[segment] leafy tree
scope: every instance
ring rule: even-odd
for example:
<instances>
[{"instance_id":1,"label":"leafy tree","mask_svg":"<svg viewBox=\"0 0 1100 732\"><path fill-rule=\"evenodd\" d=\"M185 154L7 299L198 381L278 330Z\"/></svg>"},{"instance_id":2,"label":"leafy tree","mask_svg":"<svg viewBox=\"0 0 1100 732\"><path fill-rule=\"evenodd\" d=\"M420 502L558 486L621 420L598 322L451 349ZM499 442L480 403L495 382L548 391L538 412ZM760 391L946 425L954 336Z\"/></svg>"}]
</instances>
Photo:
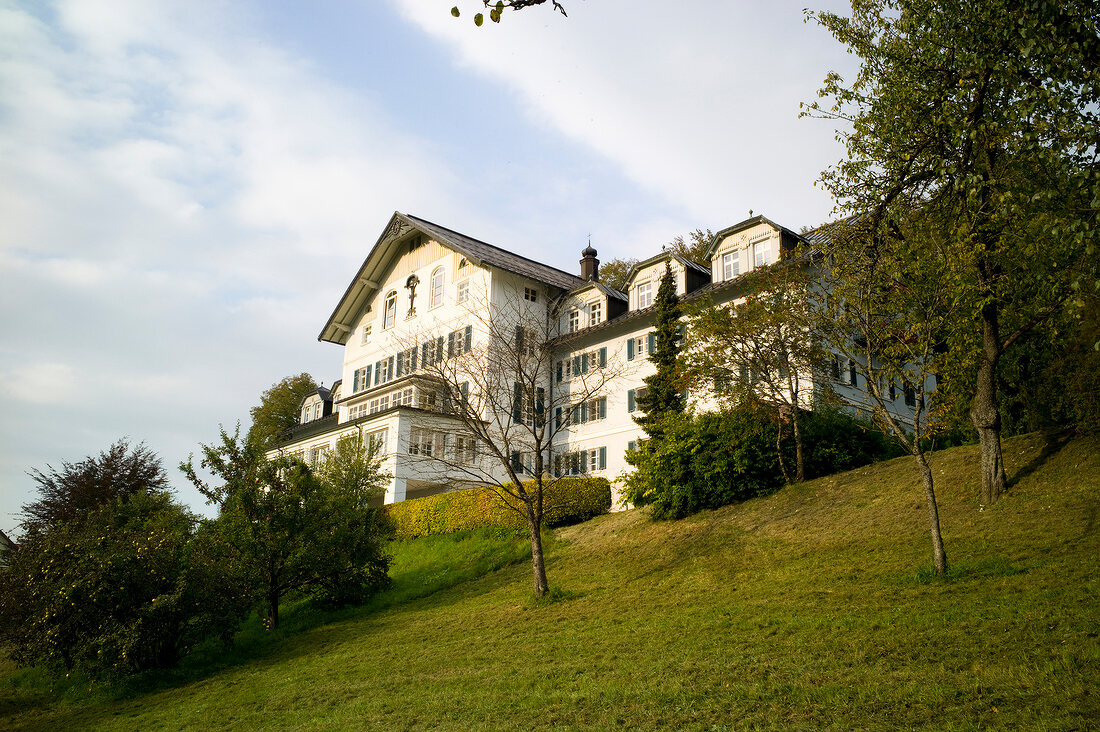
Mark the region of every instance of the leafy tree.
<instances>
[{"instance_id":1,"label":"leafy tree","mask_svg":"<svg viewBox=\"0 0 1100 732\"><path fill-rule=\"evenodd\" d=\"M708 263L707 253L714 236L711 230L696 229L688 233L687 237L678 235L667 245L666 249L697 263Z\"/></svg>"},{"instance_id":2,"label":"leafy tree","mask_svg":"<svg viewBox=\"0 0 1100 732\"><path fill-rule=\"evenodd\" d=\"M79 668L91 674L123 674L173 666L193 645L214 634L228 641L248 606L233 570L213 560L202 541L195 541L196 518L166 492L141 489L116 496L71 520L29 534L11 555L9 566L0 571L0 640L10 645L13 659L24 665L37 664L68 670Z\"/></svg>"},{"instance_id":3,"label":"leafy tree","mask_svg":"<svg viewBox=\"0 0 1100 732\"><path fill-rule=\"evenodd\" d=\"M490 10L489 17L492 22L500 23L504 10L509 9L516 11L540 5L551 2L554 10L561 13L563 17L567 15L563 5L556 0L482 0L482 6ZM480 28L484 22L484 15L479 12L473 16L474 24ZM461 17L461 11L457 5L450 10L452 16L456 18Z\"/></svg>"},{"instance_id":4,"label":"leafy tree","mask_svg":"<svg viewBox=\"0 0 1100 732\"><path fill-rule=\"evenodd\" d=\"M942 402L950 393L935 394L940 403L933 404L934 380L945 352L939 346L961 323L950 274L924 265L919 253L937 239L942 232L920 228L929 222L919 216L882 230L871 217L830 226L830 240L819 244L824 253L821 277L824 291L830 294L821 307L820 327L831 347L845 357L855 377L848 387L862 392L859 401L872 404L872 418L882 431L896 439L917 462L926 499L936 573L943 574L947 568L947 556L943 544L933 477L926 453L928 440L946 425L942 416L951 406Z\"/></svg>"},{"instance_id":5,"label":"leafy tree","mask_svg":"<svg viewBox=\"0 0 1100 732\"><path fill-rule=\"evenodd\" d=\"M299 423L299 406L304 398L317 390L318 385L309 373L302 373L284 378L267 389L262 394L260 404L250 409L252 423L247 434L247 439L263 448L270 448L279 434Z\"/></svg>"},{"instance_id":6,"label":"leafy tree","mask_svg":"<svg viewBox=\"0 0 1100 732\"><path fill-rule=\"evenodd\" d=\"M621 291L625 291L628 281L628 276L632 268L637 265L639 260L631 258L615 258L603 263L599 269L599 273L600 281L612 288Z\"/></svg>"},{"instance_id":7,"label":"leafy tree","mask_svg":"<svg viewBox=\"0 0 1100 732\"><path fill-rule=\"evenodd\" d=\"M680 320L681 312L674 276L670 263L666 262L665 271L659 284L655 301L655 343L653 352L647 357L656 365L656 372L644 378L646 391L638 399L638 409L643 412L643 416L636 416L635 420L651 438L659 436L664 415L682 413L684 409L684 400L677 370L681 336Z\"/></svg>"},{"instance_id":8,"label":"leafy tree","mask_svg":"<svg viewBox=\"0 0 1100 732\"><path fill-rule=\"evenodd\" d=\"M43 532L56 525L73 521L115 499L123 500L142 490L162 491L168 489L168 479L159 457L142 443L131 450L127 441L119 440L105 451L76 463L64 462L59 470L47 465L46 472L35 469L28 474L38 486L39 498L23 507L23 529L29 534Z\"/></svg>"},{"instance_id":9,"label":"leafy tree","mask_svg":"<svg viewBox=\"0 0 1100 732\"><path fill-rule=\"evenodd\" d=\"M835 73L827 75L821 95L834 100L827 109L813 103L807 112L845 121L847 158L823 176L824 183L847 211L868 216L872 229L901 231L915 211L938 222L938 239L913 252L926 267L950 272L950 300L965 305L958 317L975 325L953 332L941 370L953 384L972 386L970 417L980 439L983 501L995 501L1007 485L1001 452L998 371L1004 351L1061 309L1083 276L1096 277L1100 171L1095 159L1100 133L1098 68L1100 64L1100 10L1095 3L1076 1L1057 3L980 0L964 3L933 0L855 0L851 17L819 12L815 18L864 63L850 85Z\"/></svg>"},{"instance_id":10,"label":"leafy tree","mask_svg":"<svg viewBox=\"0 0 1100 732\"><path fill-rule=\"evenodd\" d=\"M305 592L328 604L360 601L387 584L388 558L383 554L381 538L386 528L379 511L368 504L389 479L380 471L375 448L365 445L361 435L339 441L335 455L315 472L302 462L291 458L266 459L263 448L249 440L240 441L239 430L231 436L222 428L218 445L202 445L202 467L224 482L214 487L199 478L191 460L179 467L202 494L221 509L212 529L227 561L239 564L251 581L258 599L265 604L270 627L278 627L280 601L290 592Z\"/></svg>"},{"instance_id":11,"label":"leafy tree","mask_svg":"<svg viewBox=\"0 0 1100 732\"><path fill-rule=\"evenodd\" d=\"M731 304L719 307L707 302L693 309L689 327L691 335L683 355L683 370L688 383L713 390L719 401L727 406L760 401L774 407L780 428L776 440L782 440L784 421L791 423L795 447L795 480L802 481L806 476L802 427L803 408L813 407L814 385L827 386L824 376L828 354L816 325L818 321L818 304L806 261L793 261L755 270L739 278L744 296ZM789 478L781 443L776 448L785 478Z\"/></svg>"}]
</instances>

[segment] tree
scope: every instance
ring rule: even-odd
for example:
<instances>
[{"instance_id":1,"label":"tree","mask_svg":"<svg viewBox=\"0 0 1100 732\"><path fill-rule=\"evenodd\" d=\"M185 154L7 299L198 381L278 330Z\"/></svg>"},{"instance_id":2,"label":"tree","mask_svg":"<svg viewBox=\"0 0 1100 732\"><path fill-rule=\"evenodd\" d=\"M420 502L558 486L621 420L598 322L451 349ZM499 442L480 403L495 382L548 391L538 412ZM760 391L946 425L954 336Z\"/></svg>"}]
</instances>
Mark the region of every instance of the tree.
<instances>
[{"instance_id":1,"label":"tree","mask_svg":"<svg viewBox=\"0 0 1100 732\"><path fill-rule=\"evenodd\" d=\"M670 414L678 414L684 412L684 402L678 369L678 359L682 334L680 325L681 309L670 262L666 262L665 270L658 287L655 302L654 330L655 338L654 350L647 358L656 365L656 372L644 378L645 392L638 397L637 407L644 414L635 417L635 421L644 429L650 438L659 437L663 417Z\"/></svg>"},{"instance_id":2,"label":"tree","mask_svg":"<svg viewBox=\"0 0 1100 732\"><path fill-rule=\"evenodd\" d=\"M819 244L823 251L821 270L822 289L829 294L821 306L820 328L831 346L848 361L852 389L861 389L866 401L873 405L872 420L887 434L892 436L913 456L919 468L928 512L935 570L939 575L947 571L947 558L942 539L933 475L927 459L926 442L943 426L939 416L950 409L949 404L932 405L933 386L943 352L939 345L961 324L949 274L924 266L919 253L939 240L942 232L921 230L925 221L917 217L915 223L899 220L887 231L877 228L872 218L845 222L829 227L830 241ZM911 411L895 406L900 397Z\"/></svg>"},{"instance_id":3,"label":"tree","mask_svg":"<svg viewBox=\"0 0 1100 732\"><path fill-rule=\"evenodd\" d=\"M557 482L571 473L586 472L587 454L575 453L557 438L565 436L570 425L606 410L606 387L622 370L604 349L579 352L567 360L554 362L555 342L561 332L559 302L544 307L521 299L500 305L483 299L470 302L467 311L472 323L467 329L446 334L425 331L412 337L404 348L420 354L417 370L440 394L435 404L440 414L416 429L421 437L410 451L419 462L418 471L425 479L490 488L507 508L522 514L530 537L534 593L541 598L549 592L540 531L549 509L545 500ZM449 445L441 429L460 428L461 432Z\"/></svg>"},{"instance_id":4,"label":"tree","mask_svg":"<svg viewBox=\"0 0 1100 732\"><path fill-rule=\"evenodd\" d=\"M168 480L159 457L142 443L131 450L127 441L120 440L94 457L88 457L77 463L63 463L60 471L47 464L46 473L34 468L28 475L38 484L39 499L23 506L23 530L29 534L43 532L56 525L71 522L113 500L123 500L142 490L162 491L168 489Z\"/></svg>"},{"instance_id":5,"label":"tree","mask_svg":"<svg viewBox=\"0 0 1100 732\"><path fill-rule=\"evenodd\" d=\"M743 296L733 303L721 307L707 302L693 309L689 327L691 337L683 355L683 371L689 384L713 390L720 403L727 408L743 404L763 404L775 409L778 425L776 450L784 477L790 482L781 444L784 421L790 421L795 445L795 480L802 482L806 475L801 416L804 408L813 407L814 387L827 391L825 375L828 353L817 327L820 296L810 279L811 263L801 259L754 270L740 278Z\"/></svg>"},{"instance_id":6,"label":"tree","mask_svg":"<svg viewBox=\"0 0 1100 732\"><path fill-rule=\"evenodd\" d=\"M252 423L247 434L247 440L265 448L270 448L279 434L299 423L299 408L303 399L318 389L318 385L309 373L303 373L286 377L265 390L261 396L260 404L250 409Z\"/></svg>"},{"instance_id":7,"label":"tree","mask_svg":"<svg viewBox=\"0 0 1100 732\"><path fill-rule=\"evenodd\" d=\"M266 459L263 449L249 440L239 439L239 428L232 437L222 428L218 445L202 445L202 466L224 482L214 487L199 478L191 460L179 467L209 502L219 506L219 514L212 528L228 562L239 564L251 580L256 596L266 606L269 628L279 626L279 604L288 593L305 592L327 603L357 602L387 585L388 558L383 554L381 538L385 527L380 510L367 505L389 479L379 470L376 450L358 434L340 441L335 452L316 472L295 458Z\"/></svg>"},{"instance_id":8,"label":"tree","mask_svg":"<svg viewBox=\"0 0 1100 732\"><path fill-rule=\"evenodd\" d=\"M616 290L625 292L630 272L639 260L631 258L615 258L603 263L598 270L601 282Z\"/></svg>"},{"instance_id":9,"label":"tree","mask_svg":"<svg viewBox=\"0 0 1100 732\"><path fill-rule=\"evenodd\" d=\"M124 441L98 456L39 476L44 498L26 507L31 523L21 543L10 553L8 565L0 570L0 640L11 646L13 659L23 665L38 664L68 670L80 668L92 674L127 673L172 666L194 645L212 634L228 641L247 607L232 569L213 561L196 535L197 518L172 498L167 490L143 487L145 483L164 483L164 473L158 457L141 446L128 455Z\"/></svg>"},{"instance_id":10,"label":"tree","mask_svg":"<svg viewBox=\"0 0 1100 732\"><path fill-rule=\"evenodd\" d=\"M504 9L509 9L517 11L551 2L554 10L561 13L563 17L567 16L565 9L557 0L482 0L482 5L490 10L490 20L495 23L500 23ZM474 14L473 19L476 26L481 27L484 21L484 16L481 12ZM451 8L451 15L456 18L460 17L461 12L457 5Z\"/></svg>"},{"instance_id":11,"label":"tree","mask_svg":"<svg viewBox=\"0 0 1100 732\"><path fill-rule=\"evenodd\" d=\"M1100 166L1095 165L1100 133L1096 69L1100 66L1100 7L1088 2L1049 3L984 0L964 3L927 0L855 0L850 18L830 13L817 13L817 20L864 62L856 78L849 86L835 72L827 76L820 95L834 99L828 109L812 103L807 112L846 122L847 159L823 175L825 184L846 211L868 216L873 230L901 229L915 211L935 220L940 240L914 255L928 268L951 271L951 300L966 304L958 316L977 325L956 331L946 350L954 356L940 367L958 383L972 384L970 416L980 441L983 501L994 502L1007 487L1000 443L998 371L1003 352L1062 307L1084 275L1096 276L1097 213L1100 208Z\"/></svg>"},{"instance_id":12,"label":"tree","mask_svg":"<svg viewBox=\"0 0 1100 732\"><path fill-rule=\"evenodd\" d=\"M713 231L709 230L696 229L688 233L687 237L678 235L666 246L666 250L697 263L709 263L708 251L714 237Z\"/></svg>"}]
</instances>

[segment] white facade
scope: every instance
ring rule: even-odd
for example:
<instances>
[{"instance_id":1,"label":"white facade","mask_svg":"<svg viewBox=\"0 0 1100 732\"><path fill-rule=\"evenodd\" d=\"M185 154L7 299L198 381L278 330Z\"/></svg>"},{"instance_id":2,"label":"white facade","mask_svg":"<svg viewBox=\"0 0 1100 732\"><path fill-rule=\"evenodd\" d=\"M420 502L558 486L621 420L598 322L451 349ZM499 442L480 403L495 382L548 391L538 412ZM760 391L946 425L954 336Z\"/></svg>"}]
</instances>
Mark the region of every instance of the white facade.
<instances>
[{"instance_id":1,"label":"white facade","mask_svg":"<svg viewBox=\"0 0 1100 732\"><path fill-rule=\"evenodd\" d=\"M653 345L653 302L667 263L672 268L681 298L709 297L716 305L738 299L737 278L755 267L774 263L803 238L759 216L719 232L710 248L709 268L666 252L639 263L631 272L625 293L526 259L415 217L395 213L318 337L344 346L341 377L330 392L322 389L306 398L299 409L302 423L289 432L279 450L314 463L343 436L358 431L380 444L384 469L394 476L384 498L387 503L464 487L478 482L464 466L476 462L483 474L499 480L506 472L484 446L470 445L471 436L447 410L429 368L461 355L478 354L494 333L509 333L514 323L548 321L549 342L540 345L549 356L545 378L538 386L540 409L544 397L557 432L545 458L547 470L617 478L629 469L624 456L643 434L635 421L638 394L654 367L647 357ZM482 419L506 424L511 415L496 414L476 393L484 374L471 372L460 397L485 405ZM863 400L858 387L845 389L843 368L839 380L841 395L856 405ZM595 251L587 249L581 263L586 275L596 271ZM696 407L707 407L707 394L693 395ZM517 382L517 415L523 409ZM584 393L585 399L570 400L570 394ZM478 368L468 360L462 368Z\"/></svg>"}]
</instances>

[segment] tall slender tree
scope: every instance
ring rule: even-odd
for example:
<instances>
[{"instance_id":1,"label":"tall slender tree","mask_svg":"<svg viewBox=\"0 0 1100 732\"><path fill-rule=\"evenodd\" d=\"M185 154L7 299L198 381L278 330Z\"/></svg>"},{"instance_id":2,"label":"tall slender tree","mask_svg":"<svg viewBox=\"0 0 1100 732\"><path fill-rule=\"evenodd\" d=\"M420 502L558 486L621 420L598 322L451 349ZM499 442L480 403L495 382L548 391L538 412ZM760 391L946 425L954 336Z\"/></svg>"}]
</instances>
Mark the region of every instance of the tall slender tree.
<instances>
[{"instance_id":1,"label":"tall slender tree","mask_svg":"<svg viewBox=\"0 0 1100 732\"><path fill-rule=\"evenodd\" d=\"M681 347L680 321L682 310L676 290L675 276L670 263L666 262L665 270L658 287L655 303L655 346L648 358L656 365L656 372L644 378L646 391L638 398L638 408L643 414L634 418L651 438L659 436L661 420L668 415L683 413L685 407L678 371L678 358Z\"/></svg>"}]
</instances>

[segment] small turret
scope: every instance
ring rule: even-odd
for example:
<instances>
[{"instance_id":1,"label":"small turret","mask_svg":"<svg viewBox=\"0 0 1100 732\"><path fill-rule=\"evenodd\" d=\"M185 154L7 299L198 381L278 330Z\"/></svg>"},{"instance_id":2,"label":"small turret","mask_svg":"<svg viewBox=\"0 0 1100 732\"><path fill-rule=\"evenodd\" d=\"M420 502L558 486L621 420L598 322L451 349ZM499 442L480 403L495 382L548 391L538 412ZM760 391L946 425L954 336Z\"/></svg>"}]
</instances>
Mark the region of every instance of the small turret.
<instances>
[{"instance_id":1,"label":"small turret","mask_svg":"<svg viewBox=\"0 0 1100 732\"><path fill-rule=\"evenodd\" d=\"M581 278L587 281L598 281L598 273L599 261L596 257L597 251L593 248L590 243L582 252L582 258L580 261L581 268L580 273Z\"/></svg>"}]
</instances>

